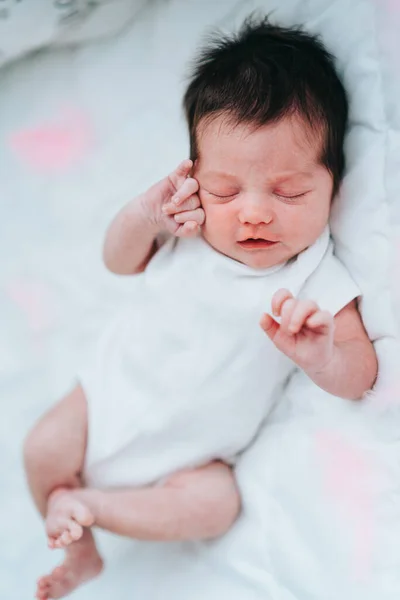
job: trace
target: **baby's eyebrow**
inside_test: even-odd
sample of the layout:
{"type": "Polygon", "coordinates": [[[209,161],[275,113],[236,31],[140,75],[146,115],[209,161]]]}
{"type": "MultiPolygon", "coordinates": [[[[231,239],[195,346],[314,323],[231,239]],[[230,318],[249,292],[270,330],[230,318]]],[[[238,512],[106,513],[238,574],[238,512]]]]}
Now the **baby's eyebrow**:
{"type": "MultiPolygon", "coordinates": [[[[271,175],[271,174],[266,173],[266,180],[268,180],[269,185],[276,185],[288,181],[296,179],[305,179],[309,180],[313,178],[313,173],[310,171],[286,171],[271,175]]],[[[210,170],[206,171],[202,174],[204,178],[212,178],[228,180],[232,183],[237,183],[238,178],[232,173],[221,171],[210,170]]]]}
{"type": "Polygon", "coordinates": [[[228,179],[235,181],[237,180],[237,177],[233,174],[225,172],[219,171],[207,171],[203,173],[204,178],[205,177],[212,177],[228,179]]]}
{"type": "Polygon", "coordinates": [[[292,171],[290,172],[280,173],[270,177],[271,183],[281,183],[288,180],[301,178],[302,179],[310,179],[314,176],[311,172],[307,171],[301,172],[303,171],[292,171]]]}

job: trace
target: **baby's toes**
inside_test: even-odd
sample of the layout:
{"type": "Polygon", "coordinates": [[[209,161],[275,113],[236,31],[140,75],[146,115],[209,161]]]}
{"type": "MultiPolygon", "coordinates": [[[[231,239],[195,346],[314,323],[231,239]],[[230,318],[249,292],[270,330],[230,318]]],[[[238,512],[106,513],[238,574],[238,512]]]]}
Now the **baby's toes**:
{"type": "Polygon", "coordinates": [[[47,577],[43,577],[38,580],[37,585],[36,595],[35,597],[39,600],[44,600],[48,598],[48,594],[50,586],[49,578],[47,577]]]}
{"type": "Polygon", "coordinates": [[[36,593],[35,599],[38,600],[46,600],[49,598],[49,594],[50,588],[48,585],[45,589],[38,589],[36,593]]]}
{"type": "Polygon", "coordinates": [[[56,516],[58,517],[50,516],[46,519],[46,523],[45,527],[48,538],[52,538],[56,539],[60,537],[64,532],[67,528],[68,523],[68,519],[64,517],[56,516]]]}
{"type": "Polygon", "coordinates": [[[73,540],[69,541],[69,536],[68,532],[64,532],[64,533],[60,535],[57,539],[55,539],[53,548],[58,549],[63,549],[67,547],[72,541],[73,540]]]}
{"type": "Polygon", "coordinates": [[[78,540],[82,537],[83,531],[82,527],[79,524],[72,520],[69,520],[67,524],[66,530],[60,535],[57,541],[57,548],[64,548],[74,542],[78,540]]]}
{"type": "Polygon", "coordinates": [[[80,539],[82,537],[83,533],[83,528],[80,524],[73,520],[70,520],[68,527],[68,530],[72,541],[76,541],[80,539]]]}
{"type": "Polygon", "coordinates": [[[69,531],[66,531],[59,537],[58,542],[58,548],[64,548],[69,545],[74,541],[69,531]]]}
{"type": "Polygon", "coordinates": [[[56,540],[59,539],[53,536],[48,536],[47,540],[48,542],[48,547],[51,549],[55,549],[56,547],[56,540]]]}

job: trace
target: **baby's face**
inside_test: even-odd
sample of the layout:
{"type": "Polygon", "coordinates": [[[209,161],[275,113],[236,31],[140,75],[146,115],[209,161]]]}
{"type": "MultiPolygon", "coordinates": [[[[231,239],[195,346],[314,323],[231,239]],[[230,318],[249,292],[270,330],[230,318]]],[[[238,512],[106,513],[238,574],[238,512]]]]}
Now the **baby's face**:
{"type": "Polygon", "coordinates": [[[317,161],[320,143],[310,132],[300,119],[293,117],[285,119],[278,123],[255,129],[245,125],[232,126],[222,116],[209,123],[200,124],[198,132],[198,154],[193,175],[199,182],[199,194],[206,216],[203,234],[208,243],[218,251],[253,268],[267,268],[285,261],[296,255],[314,243],[328,222],[333,184],[331,174],[317,161]]]}

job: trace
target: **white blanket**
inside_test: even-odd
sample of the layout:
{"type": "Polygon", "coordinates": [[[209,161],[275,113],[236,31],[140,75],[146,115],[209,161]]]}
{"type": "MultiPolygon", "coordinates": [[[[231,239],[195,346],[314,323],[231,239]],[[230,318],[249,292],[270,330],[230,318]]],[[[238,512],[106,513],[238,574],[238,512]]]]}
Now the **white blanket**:
{"type": "MultiPolygon", "coordinates": [[[[1,537],[8,540],[0,549],[0,597],[10,600],[32,597],[37,576],[49,570],[62,556],[46,550],[43,529],[27,495],[20,460],[22,438],[35,419],[68,388],[84,354],[85,343],[93,337],[107,315],[129,300],[130,281],[110,276],[102,266],[100,247],[105,228],[112,214],[131,197],[170,170],[187,152],[186,132],[180,111],[184,67],[208,26],[231,27],[256,6],[278,7],[275,18],[286,23],[302,22],[322,32],[330,48],[337,53],[353,98],[352,129],[348,142],[350,170],[333,224],[340,258],[347,263],[366,295],[361,309],[369,332],[376,342],[383,367],[378,398],[357,405],[334,399],[311,385],[301,374],[293,379],[257,443],[240,466],[240,476],[255,531],[265,532],[263,546],[255,550],[253,574],[225,564],[223,551],[208,564],[196,561],[198,546],[137,545],[103,535],[100,540],[109,567],[102,577],[70,597],[83,600],[130,597],[171,600],[213,597],[203,586],[212,572],[215,597],[221,598],[228,589],[243,590],[242,600],[250,599],[252,593],[280,600],[397,600],[400,596],[400,480],[398,428],[400,387],[392,376],[400,358],[394,341],[395,325],[389,306],[389,281],[400,308],[400,284],[385,274],[389,234],[396,240],[399,232],[387,230],[389,221],[400,229],[400,117],[398,107],[400,71],[396,19],[400,20],[394,1],[286,0],[279,3],[246,1],[152,0],[128,30],[117,37],[82,48],[37,54],[0,72],[0,172],[2,218],[0,222],[0,385],[2,390],[0,520],[1,537]]],[[[399,243],[392,253],[398,276],[400,264],[399,243]]]]}

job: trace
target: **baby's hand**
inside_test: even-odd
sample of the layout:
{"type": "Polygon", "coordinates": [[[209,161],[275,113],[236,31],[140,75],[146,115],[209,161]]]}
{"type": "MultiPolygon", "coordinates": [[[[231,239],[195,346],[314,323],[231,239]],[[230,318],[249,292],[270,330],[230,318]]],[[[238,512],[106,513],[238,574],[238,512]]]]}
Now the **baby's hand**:
{"type": "Polygon", "coordinates": [[[280,325],[268,314],[264,314],[260,323],[261,327],[273,342],[275,346],[306,372],[311,371],[315,372],[324,368],[333,357],[334,345],[334,318],[329,312],[320,310],[317,304],[310,300],[296,300],[288,290],[282,289],[274,294],[272,301],[272,311],[274,316],[281,317],[280,325]]]}
{"type": "Polygon", "coordinates": [[[164,203],[162,207],[162,212],[169,231],[179,237],[186,237],[197,234],[205,220],[205,214],[201,206],[200,200],[197,194],[199,187],[197,180],[188,176],[193,165],[192,161],[186,160],[168,177],[174,189],[174,193],[171,198],[164,203]]]}
{"type": "Polygon", "coordinates": [[[198,234],[205,220],[205,214],[197,194],[199,186],[197,181],[189,176],[193,164],[191,160],[185,160],[167,177],[151,188],[143,197],[147,209],[151,214],[151,219],[161,231],[167,231],[178,237],[188,237],[198,234]]]}

